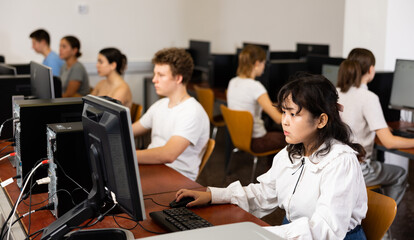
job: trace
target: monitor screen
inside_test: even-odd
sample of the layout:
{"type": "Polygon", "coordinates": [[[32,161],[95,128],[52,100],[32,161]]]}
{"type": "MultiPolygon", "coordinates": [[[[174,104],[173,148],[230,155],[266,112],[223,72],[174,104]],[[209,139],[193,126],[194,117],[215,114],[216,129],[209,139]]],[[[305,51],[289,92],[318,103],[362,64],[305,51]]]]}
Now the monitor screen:
{"type": "Polygon", "coordinates": [[[297,54],[298,52],[299,57],[306,57],[306,56],[311,54],[316,55],[329,56],[329,45],[319,44],[313,44],[297,43],[296,48],[297,54]]]}
{"type": "Polygon", "coordinates": [[[15,67],[11,66],[6,64],[0,63],[0,75],[17,75],[17,72],[15,67]]]}
{"type": "Polygon", "coordinates": [[[404,109],[414,111],[414,100],[413,96],[414,84],[414,60],[407,60],[397,59],[396,62],[394,75],[392,85],[391,95],[390,100],[390,104],[391,108],[396,109],[404,109]]]}
{"type": "Polygon", "coordinates": [[[327,79],[331,81],[331,83],[335,86],[337,85],[338,73],[339,69],[339,65],[323,64],[322,67],[322,75],[327,78],[327,79]]]}
{"type": "Polygon", "coordinates": [[[42,239],[48,239],[48,236],[62,236],[69,231],[71,226],[76,226],[81,224],[88,219],[97,216],[104,205],[115,196],[118,206],[136,221],[144,220],[146,218],[137,160],[132,131],[132,126],[129,109],[121,105],[99,97],[89,95],[83,98],[84,104],[82,119],[86,147],[92,172],[93,188],[90,192],[88,199],[68,212],[53,223],[43,231],[42,239]]]}
{"type": "Polygon", "coordinates": [[[211,59],[210,48],[210,42],[206,41],[202,41],[190,40],[189,49],[189,51],[193,59],[194,63],[195,69],[208,71],[211,59]]]}
{"type": "Polygon", "coordinates": [[[40,99],[55,99],[54,82],[53,78],[52,69],[51,68],[42,64],[31,61],[30,64],[31,86],[32,95],[40,99]]]}

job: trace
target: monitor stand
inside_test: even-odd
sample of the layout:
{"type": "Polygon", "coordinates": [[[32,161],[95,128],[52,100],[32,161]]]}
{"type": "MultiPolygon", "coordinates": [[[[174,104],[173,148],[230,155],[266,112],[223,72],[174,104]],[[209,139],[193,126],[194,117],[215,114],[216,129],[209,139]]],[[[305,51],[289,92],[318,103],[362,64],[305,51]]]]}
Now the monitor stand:
{"type": "Polygon", "coordinates": [[[102,160],[100,156],[102,156],[96,146],[92,145],[89,149],[89,156],[91,164],[92,174],[92,180],[93,186],[91,190],[87,199],[67,212],[62,216],[45,228],[42,234],[41,240],[57,240],[61,239],[67,233],[72,230],[72,227],[76,227],[78,226],[88,219],[98,216],[103,205],[105,197],[105,190],[102,181],[99,177],[98,173],[102,171],[101,165],[100,164],[102,160]]]}

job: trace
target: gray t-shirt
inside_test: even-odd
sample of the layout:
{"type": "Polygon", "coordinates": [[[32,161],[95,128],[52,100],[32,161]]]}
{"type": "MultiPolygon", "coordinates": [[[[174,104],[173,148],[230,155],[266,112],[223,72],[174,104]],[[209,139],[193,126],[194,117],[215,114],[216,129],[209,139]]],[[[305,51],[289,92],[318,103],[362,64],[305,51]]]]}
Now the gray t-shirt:
{"type": "Polygon", "coordinates": [[[68,82],[72,80],[81,82],[81,85],[77,92],[78,93],[83,96],[87,95],[90,91],[89,80],[87,73],[84,67],[80,62],[76,62],[71,68],[67,69],[67,65],[65,62],[61,68],[60,75],[60,76],[62,83],[62,92],[65,92],[67,88],[68,84],[68,82]]]}

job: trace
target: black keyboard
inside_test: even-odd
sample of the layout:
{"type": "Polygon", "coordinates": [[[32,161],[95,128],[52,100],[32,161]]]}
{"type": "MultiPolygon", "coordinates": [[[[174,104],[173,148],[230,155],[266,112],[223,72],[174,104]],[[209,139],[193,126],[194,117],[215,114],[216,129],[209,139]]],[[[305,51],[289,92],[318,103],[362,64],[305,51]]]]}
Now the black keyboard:
{"type": "Polygon", "coordinates": [[[394,129],[392,132],[394,135],[407,138],[414,138],[414,132],[412,132],[401,130],[394,129]]]}
{"type": "Polygon", "coordinates": [[[152,219],[155,222],[166,230],[170,232],[183,231],[193,229],[208,227],[213,225],[207,221],[185,207],[175,208],[154,212],[152,212],[149,214],[152,219]]]}

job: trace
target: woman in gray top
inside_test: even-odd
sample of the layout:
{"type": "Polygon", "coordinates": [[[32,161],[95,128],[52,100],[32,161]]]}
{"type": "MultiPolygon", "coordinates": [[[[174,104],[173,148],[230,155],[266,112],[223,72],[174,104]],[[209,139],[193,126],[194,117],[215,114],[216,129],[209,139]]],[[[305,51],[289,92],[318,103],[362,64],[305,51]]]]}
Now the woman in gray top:
{"type": "Polygon", "coordinates": [[[61,39],[59,52],[60,54],[60,58],[65,61],[60,71],[60,76],[62,83],[62,97],[74,97],[87,95],[90,91],[89,80],[87,73],[82,63],[79,62],[78,59],[81,55],[80,48],[80,42],[76,37],[72,36],[66,36],[61,39]]]}

